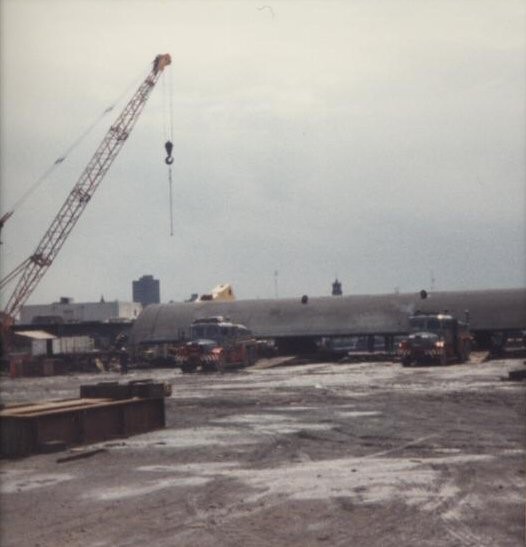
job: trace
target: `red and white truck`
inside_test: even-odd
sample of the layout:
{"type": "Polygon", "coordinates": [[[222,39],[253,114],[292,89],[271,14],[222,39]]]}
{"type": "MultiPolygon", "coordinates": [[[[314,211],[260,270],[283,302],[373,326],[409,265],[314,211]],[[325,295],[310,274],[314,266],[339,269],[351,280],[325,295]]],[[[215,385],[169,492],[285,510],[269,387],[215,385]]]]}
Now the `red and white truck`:
{"type": "Polygon", "coordinates": [[[189,341],[175,348],[174,353],[176,363],[184,373],[192,373],[197,371],[206,372],[221,372],[228,368],[245,367],[252,365],[257,359],[257,342],[250,331],[243,325],[232,323],[226,318],[220,316],[194,320],[191,326],[189,341]]]}

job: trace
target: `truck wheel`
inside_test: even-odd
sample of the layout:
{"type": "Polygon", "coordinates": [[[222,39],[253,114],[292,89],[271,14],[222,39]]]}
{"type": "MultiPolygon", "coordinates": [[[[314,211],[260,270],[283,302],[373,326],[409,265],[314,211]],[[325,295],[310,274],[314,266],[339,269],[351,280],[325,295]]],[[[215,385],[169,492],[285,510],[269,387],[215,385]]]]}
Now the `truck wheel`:
{"type": "Polygon", "coordinates": [[[402,359],[401,363],[403,367],[409,367],[411,364],[411,360],[409,358],[406,358],[402,359]]]}
{"type": "Polygon", "coordinates": [[[463,344],[462,351],[462,362],[468,362],[470,358],[471,349],[471,345],[469,341],[467,341],[463,344]]]}
{"type": "Polygon", "coordinates": [[[255,358],[254,351],[252,347],[248,347],[245,351],[245,355],[244,355],[242,367],[245,368],[252,366],[255,362],[255,358]]]}
{"type": "Polygon", "coordinates": [[[225,369],[225,359],[224,355],[220,355],[216,363],[216,368],[218,372],[223,373],[225,369]]]}
{"type": "Polygon", "coordinates": [[[241,368],[246,368],[250,366],[250,349],[246,347],[243,356],[243,358],[241,368]]]}
{"type": "Polygon", "coordinates": [[[193,363],[183,363],[181,366],[181,371],[184,373],[195,373],[197,368],[195,364],[193,363]]]}
{"type": "Polygon", "coordinates": [[[258,358],[257,351],[257,347],[253,346],[250,349],[250,366],[254,365],[257,362],[258,358]]]}

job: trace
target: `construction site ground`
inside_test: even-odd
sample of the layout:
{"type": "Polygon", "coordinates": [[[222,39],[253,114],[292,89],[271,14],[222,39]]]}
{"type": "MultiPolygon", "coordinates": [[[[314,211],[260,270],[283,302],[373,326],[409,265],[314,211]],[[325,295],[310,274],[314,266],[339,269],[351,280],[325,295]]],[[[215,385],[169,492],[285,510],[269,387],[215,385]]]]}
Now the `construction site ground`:
{"type": "Polygon", "coordinates": [[[511,359],[460,365],[405,368],[396,363],[319,363],[268,368],[264,362],[251,369],[221,374],[184,375],[174,369],[131,371],[126,377],[115,374],[83,374],[42,378],[1,379],[2,403],[10,403],[78,397],[81,383],[148,378],[172,383],[173,395],[166,399],[166,429],[62,452],[0,462],[1,546],[189,546],[209,547],[232,546],[452,546],[523,546],[525,537],[525,423],[526,384],[502,381],[509,371],[523,366],[523,360],[511,359]],[[92,457],[59,462],[65,455],[84,452],[92,457]]]}

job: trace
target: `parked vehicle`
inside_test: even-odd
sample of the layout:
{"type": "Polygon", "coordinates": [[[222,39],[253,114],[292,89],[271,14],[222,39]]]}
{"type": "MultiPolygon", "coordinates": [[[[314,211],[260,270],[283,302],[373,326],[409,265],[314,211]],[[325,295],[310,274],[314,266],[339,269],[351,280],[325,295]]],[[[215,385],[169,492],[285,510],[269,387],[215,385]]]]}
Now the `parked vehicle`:
{"type": "Polygon", "coordinates": [[[191,326],[190,339],[187,343],[175,349],[175,361],[184,373],[190,373],[198,371],[207,372],[221,372],[228,368],[249,366],[257,360],[257,342],[248,329],[243,325],[231,323],[228,319],[219,316],[195,320],[191,326]]]}
{"type": "Polygon", "coordinates": [[[319,349],[321,356],[328,358],[337,358],[356,357],[361,356],[365,358],[372,358],[373,355],[386,354],[391,352],[387,344],[385,336],[375,335],[363,335],[361,336],[348,336],[330,337],[322,338],[320,342],[319,349]]]}
{"type": "Polygon", "coordinates": [[[464,362],[469,360],[473,339],[469,331],[467,324],[448,314],[417,314],[409,318],[411,332],[408,337],[401,341],[399,345],[399,352],[402,364],[407,367],[413,363],[433,363],[445,365],[451,362],[464,362]]]}

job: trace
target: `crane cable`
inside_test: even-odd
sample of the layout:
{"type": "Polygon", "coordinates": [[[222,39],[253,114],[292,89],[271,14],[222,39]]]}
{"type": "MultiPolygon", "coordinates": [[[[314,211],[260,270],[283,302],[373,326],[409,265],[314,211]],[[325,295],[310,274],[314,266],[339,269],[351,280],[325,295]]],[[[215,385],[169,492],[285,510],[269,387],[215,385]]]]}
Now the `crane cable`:
{"type": "Polygon", "coordinates": [[[65,151],[65,152],[58,157],[51,166],[47,168],[23,194],[0,220],[2,225],[15,212],[42,184],[55,170],[59,166],[66,160],[70,153],[74,151],[86,138],[107,114],[113,111],[123,98],[128,95],[131,88],[136,87],[138,79],[143,79],[142,75],[141,78],[134,78],[130,85],[126,87],[125,91],[96,118],[65,151]]]}
{"type": "Polygon", "coordinates": [[[163,98],[165,113],[164,119],[165,145],[166,156],[165,163],[168,167],[169,200],[170,222],[170,236],[174,236],[173,221],[173,189],[172,166],[174,160],[172,156],[173,144],[173,105],[172,96],[173,84],[172,75],[173,71],[170,71],[169,75],[168,92],[166,89],[166,74],[163,78],[163,98]],[[168,115],[166,115],[166,95],[168,95],[168,115]],[[167,117],[169,121],[169,126],[167,129],[167,117]]]}

